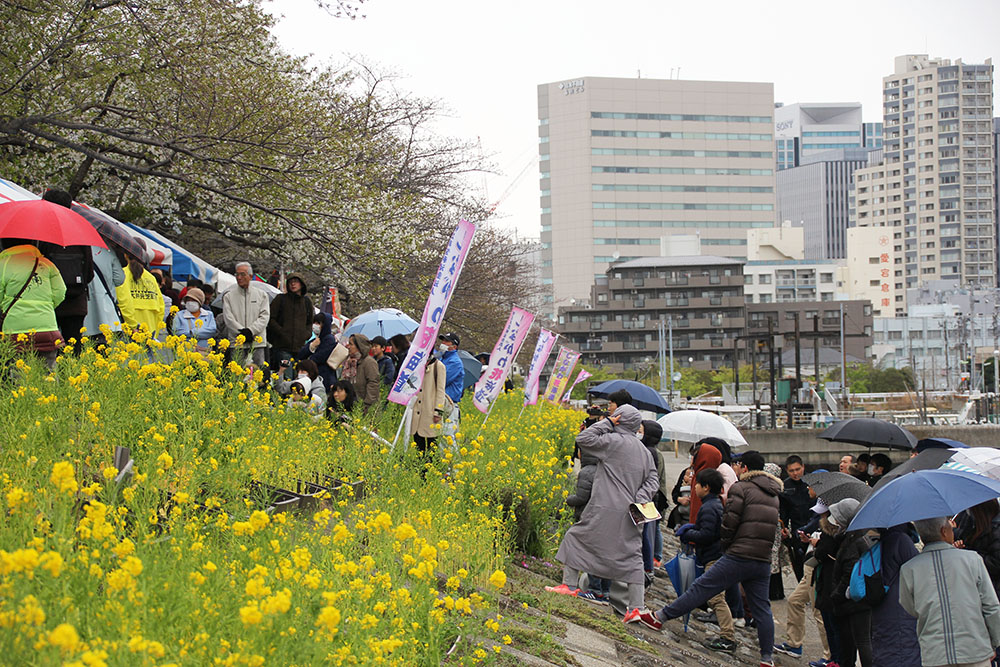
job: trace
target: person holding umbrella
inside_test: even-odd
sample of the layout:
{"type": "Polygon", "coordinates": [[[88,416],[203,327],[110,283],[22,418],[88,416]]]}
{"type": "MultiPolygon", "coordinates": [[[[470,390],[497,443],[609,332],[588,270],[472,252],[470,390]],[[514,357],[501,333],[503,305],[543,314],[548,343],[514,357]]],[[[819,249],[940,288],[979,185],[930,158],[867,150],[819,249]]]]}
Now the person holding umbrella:
{"type": "Polygon", "coordinates": [[[948,665],[974,665],[978,667],[988,667],[1000,643],[1000,603],[983,560],[976,552],[954,548],[954,532],[949,516],[914,521],[924,545],[923,551],[902,565],[900,570],[899,601],[904,610],[916,618],[922,663],[929,666],[948,665]]]}
{"type": "MultiPolygon", "coordinates": [[[[54,243],[41,243],[39,249],[58,269],[66,286],[66,295],[55,310],[59,329],[66,338],[79,339],[88,310],[88,287],[94,278],[94,264],[90,246],[78,245],[62,245],[54,243]]],[[[68,209],[72,209],[73,199],[68,192],[58,189],[48,189],[42,194],[42,199],[68,209]]]]}
{"type": "Polygon", "coordinates": [[[50,368],[54,368],[59,347],[63,344],[56,318],[55,309],[62,301],[66,292],[66,286],[58,270],[52,262],[44,257],[36,245],[28,240],[9,238],[3,240],[5,248],[0,254],[0,329],[4,336],[13,338],[15,347],[22,351],[32,351],[42,358],[50,368]],[[23,333],[28,340],[18,340],[23,333]]]}

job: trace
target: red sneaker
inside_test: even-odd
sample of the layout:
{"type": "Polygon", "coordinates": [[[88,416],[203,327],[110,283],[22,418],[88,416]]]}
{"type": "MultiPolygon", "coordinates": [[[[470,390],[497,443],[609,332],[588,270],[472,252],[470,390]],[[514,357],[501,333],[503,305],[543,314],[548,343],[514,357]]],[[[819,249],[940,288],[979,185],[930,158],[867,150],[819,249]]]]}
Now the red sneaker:
{"type": "Polygon", "coordinates": [[[662,561],[659,559],[655,559],[654,557],[653,563],[655,568],[660,568],[662,565],[662,561]]]}
{"type": "Polygon", "coordinates": [[[560,584],[557,586],[545,586],[544,590],[548,592],[575,597],[577,596],[580,590],[579,588],[571,588],[564,584],[560,584]]]}
{"type": "Polygon", "coordinates": [[[654,613],[646,609],[640,609],[636,608],[628,611],[625,615],[623,621],[626,624],[638,622],[653,630],[658,631],[662,630],[662,622],[657,619],[654,613]]]}

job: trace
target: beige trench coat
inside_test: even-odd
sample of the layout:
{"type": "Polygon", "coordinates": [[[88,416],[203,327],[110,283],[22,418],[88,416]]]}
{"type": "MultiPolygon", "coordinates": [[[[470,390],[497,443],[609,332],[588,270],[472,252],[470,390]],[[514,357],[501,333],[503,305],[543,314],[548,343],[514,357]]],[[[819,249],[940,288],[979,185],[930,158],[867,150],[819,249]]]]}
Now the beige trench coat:
{"type": "Polygon", "coordinates": [[[447,411],[445,404],[450,402],[445,393],[446,377],[446,370],[444,364],[435,359],[434,363],[427,367],[421,388],[414,403],[411,427],[411,436],[418,435],[427,438],[437,437],[441,434],[440,423],[434,424],[433,418],[437,409],[447,411]]]}

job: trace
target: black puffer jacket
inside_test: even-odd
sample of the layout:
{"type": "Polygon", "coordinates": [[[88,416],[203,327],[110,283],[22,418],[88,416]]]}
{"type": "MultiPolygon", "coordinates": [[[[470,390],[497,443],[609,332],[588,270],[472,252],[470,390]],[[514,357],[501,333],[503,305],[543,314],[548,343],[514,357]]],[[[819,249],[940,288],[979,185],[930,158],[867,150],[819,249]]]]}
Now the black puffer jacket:
{"type": "Polygon", "coordinates": [[[860,557],[878,541],[878,535],[871,536],[864,532],[853,532],[846,535],[837,552],[833,572],[833,588],[831,594],[831,598],[834,614],[838,616],[845,616],[870,610],[871,606],[863,602],[850,600],[847,595],[853,569],[860,557]]]}
{"type": "Polygon", "coordinates": [[[566,504],[574,508],[575,517],[575,521],[579,521],[585,508],[591,497],[594,477],[597,469],[598,459],[590,456],[581,456],[580,460],[581,464],[581,469],[577,476],[575,493],[566,498],[566,504]]]}
{"type": "Polygon", "coordinates": [[[290,273],[286,279],[286,283],[294,278],[299,280],[302,286],[300,294],[284,293],[276,296],[270,306],[270,319],[267,330],[269,343],[276,349],[292,353],[300,350],[312,333],[313,306],[307,295],[307,287],[304,279],[299,273],[290,273]]]}
{"type": "Polygon", "coordinates": [[[781,480],[773,475],[759,470],[746,472],[729,490],[722,520],[721,543],[727,555],[770,563],[779,517],[779,495],[783,487],[781,480]]]}
{"type": "Polygon", "coordinates": [[[963,512],[959,517],[956,538],[964,540],[966,550],[972,550],[976,552],[982,557],[995,589],[1000,591],[1000,516],[994,517],[992,521],[990,530],[986,530],[973,541],[972,537],[975,532],[975,524],[967,512],[963,512]]]}

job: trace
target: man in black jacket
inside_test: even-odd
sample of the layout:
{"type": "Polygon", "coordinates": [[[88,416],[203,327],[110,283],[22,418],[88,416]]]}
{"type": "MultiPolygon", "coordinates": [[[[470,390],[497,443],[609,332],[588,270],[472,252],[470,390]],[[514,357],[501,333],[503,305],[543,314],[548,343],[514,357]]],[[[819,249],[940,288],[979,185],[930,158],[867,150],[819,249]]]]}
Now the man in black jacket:
{"type": "Polygon", "coordinates": [[[782,526],[782,538],[788,550],[790,560],[797,580],[801,580],[803,574],[804,544],[798,537],[798,531],[812,519],[811,507],[814,503],[809,494],[809,487],[802,479],[804,467],[801,457],[793,454],[786,459],[785,468],[788,476],[784,481],[784,489],[780,496],[780,511],[782,526]]]}
{"type": "MultiPolygon", "coordinates": [[[[82,327],[88,311],[88,286],[94,277],[94,268],[91,248],[87,246],[61,246],[50,243],[40,243],[39,248],[43,255],[53,263],[59,271],[66,286],[66,294],[64,300],[54,309],[60,332],[65,340],[80,340],[82,327]]],[[[47,189],[41,199],[66,207],[71,208],[73,200],[70,194],[62,190],[47,189]]],[[[79,354],[80,347],[75,345],[74,351],[79,354]]]]}
{"type": "Polygon", "coordinates": [[[747,470],[729,490],[722,520],[721,543],[725,551],[724,555],[682,595],[669,605],[641,621],[649,627],[659,629],[664,621],[683,616],[706,601],[737,583],[742,584],[749,609],[757,623],[761,665],[773,665],[774,627],[769,598],[771,552],[779,519],[779,495],[782,489],[782,480],[763,471],[765,461],[758,452],[750,451],[742,455],[740,461],[747,470]]]}

